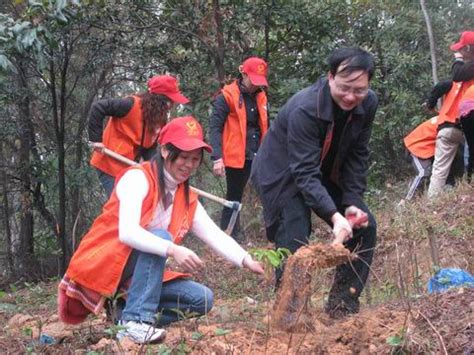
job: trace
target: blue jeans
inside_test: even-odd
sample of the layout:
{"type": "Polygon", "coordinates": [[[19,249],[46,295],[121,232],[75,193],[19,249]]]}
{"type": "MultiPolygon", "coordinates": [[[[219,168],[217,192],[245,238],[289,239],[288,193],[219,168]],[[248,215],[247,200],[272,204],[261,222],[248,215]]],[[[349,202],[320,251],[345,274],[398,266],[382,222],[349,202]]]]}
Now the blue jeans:
{"type": "Polygon", "coordinates": [[[96,169],[96,170],[98,174],[99,180],[103,188],[106,193],[109,199],[111,195],[114,187],[115,181],[115,177],[112,176],[103,172],[102,170],[96,169]]]}
{"type": "MultiPolygon", "coordinates": [[[[163,277],[165,266],[166,258],[154,254],[133,250],[122,276],[123,281],[132,276],[131,282],[128,292],[126,303],[121,315],[121,320],[128,321],[141,321],[162,326],[183,319],[183,317],[203,315],[210,311],[213,305],[213,292],[205,286],[187,279],[178,279],[163,283],[163,277]]],[[[171,236],[168,232],[160,229],[150,231],[156,236],[171,241],[171,236]]]]}

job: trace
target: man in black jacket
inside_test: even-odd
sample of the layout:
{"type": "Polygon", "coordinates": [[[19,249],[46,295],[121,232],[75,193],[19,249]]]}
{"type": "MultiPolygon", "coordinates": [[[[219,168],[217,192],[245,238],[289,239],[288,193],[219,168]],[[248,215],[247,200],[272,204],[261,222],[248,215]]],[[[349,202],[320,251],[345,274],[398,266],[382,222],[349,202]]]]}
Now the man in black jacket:
{"type": "MultiPolygon", "coordinates": [[[[297,93],[283,106],[268,132],[256,156],[251,173],[251,181],[262,201],[268,238],[275,243],[276,248],[284,247],[293,252],[307,243],[311,230],[311,210],[332,226],[335,238],[342,241],[351,251],[358,250],[358,261],[338,266],[326,309],[332,317],[339,317],[359,311],[359,298],[368,276],[376,240],[376,221],[363,201],[363,194],[365,190],[369,156],[368,143],[378,102],[376,95],[369,88],[369,83],[374,71],[374,60],[370,54],[360,48],[341,48],[335,50],[329,58],[330,73],[315,83],[297,93]],[[354,226],[354,233],[347,219],[349,215],[360,216],[365,213],[369,215],[368,223],[354,226]]],[[[282,270],[277,270],[277,286],[282,275],[282,270]]]]}

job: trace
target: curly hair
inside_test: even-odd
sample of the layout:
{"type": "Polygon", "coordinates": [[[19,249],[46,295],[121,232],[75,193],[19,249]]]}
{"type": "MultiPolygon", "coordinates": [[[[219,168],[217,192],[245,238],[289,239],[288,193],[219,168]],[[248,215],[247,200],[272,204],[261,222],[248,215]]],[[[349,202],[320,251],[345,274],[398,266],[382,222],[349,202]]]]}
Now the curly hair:
{"type": "Polygon", "coordinates": [[[163,127],[167,122],[167,116],[170,106],[170,99],[163,95],[159,95],[146,92],[138,95],[141,99],[141,106],[143,119],[146,125],[148,131],[151,133],[155,132],[158,127],[163,127]]]}

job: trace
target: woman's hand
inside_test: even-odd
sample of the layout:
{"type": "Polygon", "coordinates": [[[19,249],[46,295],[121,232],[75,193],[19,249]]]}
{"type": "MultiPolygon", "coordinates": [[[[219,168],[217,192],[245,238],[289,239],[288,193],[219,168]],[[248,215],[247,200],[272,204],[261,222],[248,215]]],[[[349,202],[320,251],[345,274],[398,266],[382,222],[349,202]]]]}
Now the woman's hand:
{"type": "Polygon", "coordinates": [[[250,255],[248,255],[244,258],[243,262],[243,266],[253,272],[257,274],[259,274],[263,275],[264,273],[264,269],[260,262],[254,261],[250,255]]]}
{"type": "Polygon", "coordinates": [[[219,176],[221,177],[225,176],[225,166],[223,162],[223,158],[216,160],[213,163],[213,172],[215,176],[219,176]]]}
{"type": "Polygon", "coordinates": [[[187,272],[193,272],[202,267],[203,263],[199,257],[195,253],[189,249],[185,247],[176,245],[177,244],[171,244],[168,248],[167,253],[169,257],[173,257],[175,259],[179,266],[183,267],[187,272]]]}
{"type": "Polygon", "coordinates": [[[101,142],[89,142],[89,144],[93,149],[95,151],[99,152],[103,152],[103,151],[105,147],[103,143],[101,142]]]}

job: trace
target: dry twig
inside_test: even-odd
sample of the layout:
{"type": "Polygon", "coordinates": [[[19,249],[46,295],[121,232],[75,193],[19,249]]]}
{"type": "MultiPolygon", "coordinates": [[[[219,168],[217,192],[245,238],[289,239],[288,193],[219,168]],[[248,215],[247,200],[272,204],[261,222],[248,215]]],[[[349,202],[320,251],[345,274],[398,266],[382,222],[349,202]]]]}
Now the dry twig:
{"type": "Polygon", "coordinates": [[[442,337],[438,330],[437,330],[428,318],[420,311],[418,311],[418,314],[425,320],[435,333],[437,336],[439,340],[441,346],[443,350],[445,355],[448,355],[448,353],[442,337]]]}

